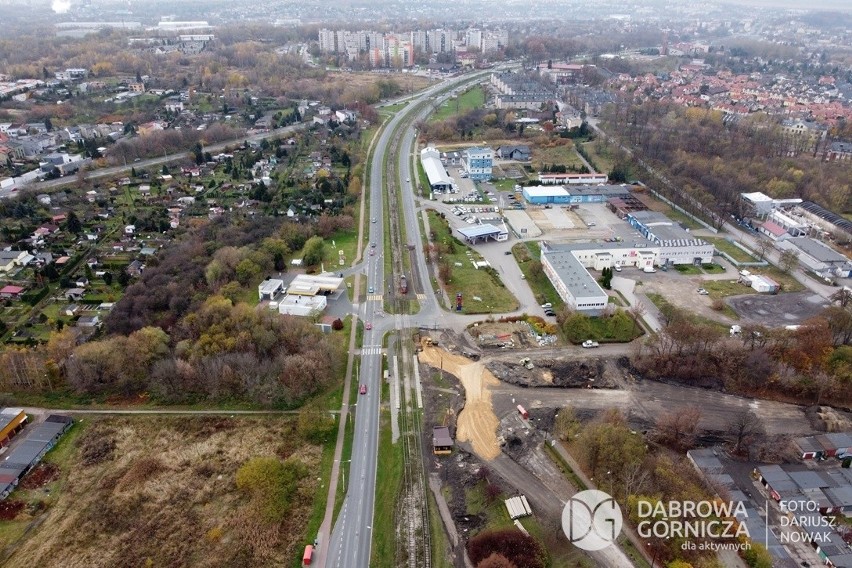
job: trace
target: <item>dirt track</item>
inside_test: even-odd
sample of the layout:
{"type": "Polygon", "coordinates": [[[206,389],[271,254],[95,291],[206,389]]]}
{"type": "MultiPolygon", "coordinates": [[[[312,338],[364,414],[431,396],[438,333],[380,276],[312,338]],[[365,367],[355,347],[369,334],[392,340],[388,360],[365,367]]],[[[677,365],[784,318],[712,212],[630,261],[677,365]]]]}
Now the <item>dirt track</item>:
{"type": "Polygon", "coordinates": [[[499,381],[485,367],[483,363],[475,362],[437,347],[427,346],[419,355],[420,362],[445,371],[457,377],[461,382],[465,390],[466,404],[458,417],[456,434],[459,441],[470,442],[476,454],[482,459],[491,460],[501,454],[496,432],[499,422],[493,410],[489,387],[499,385],[499,381]]]}

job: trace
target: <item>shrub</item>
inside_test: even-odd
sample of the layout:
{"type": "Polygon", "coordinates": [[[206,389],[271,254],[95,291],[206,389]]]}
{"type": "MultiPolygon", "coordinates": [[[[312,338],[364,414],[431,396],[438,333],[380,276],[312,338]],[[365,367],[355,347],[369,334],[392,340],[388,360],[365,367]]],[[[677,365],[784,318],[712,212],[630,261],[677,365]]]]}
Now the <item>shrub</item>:
{"type": "Polygon", "coordinates": [[[474,565],[478,565],[486,559],[495,554],[505,557],[508,561],[517,566],[523,566],[529,568],[543,568],[546,564],[546,555],[542,546],[537,540],[530,536],[525,535],[514,528],[482,532],[468,541],[467,550],[470,558],[474,565]]]}
{"type": "Polygon", "coordinates": [[[250,497],[257,513],[265,520],[270,523],[281,522],[291,508],[291,501],[298,488],[299,481],[307,475],[307,470],[303,463],[294,458],[290,458],[283,462],[273,457],[256,457],[249,460],[238,469],[236,476],[236,482],[238,489],[250,497]]]}

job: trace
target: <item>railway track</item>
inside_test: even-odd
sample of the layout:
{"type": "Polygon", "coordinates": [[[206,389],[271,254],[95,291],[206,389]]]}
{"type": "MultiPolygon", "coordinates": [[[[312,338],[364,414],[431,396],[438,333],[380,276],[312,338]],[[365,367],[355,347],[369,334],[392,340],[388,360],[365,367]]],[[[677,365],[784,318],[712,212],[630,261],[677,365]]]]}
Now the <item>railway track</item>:
{"type": "Polygon", "coordinates": [[[391,262],[391,288],[388,292],[388,301],[396,318],[397,340],[401,368],[400,377],[407,382],[400,410],[399,419],[404,469],[396,514],[398,531],[396,542],[396,565],[412,568],[432,568],[432,550],[426,479],[423,462],[421,410],[417,408],[415,390],[409,386],[412,380],[414,359],[411,338],[405,330],[409,328],[410,303],[421,286],[415,270],[410,270],[414,261],[406,240],[400,201],[402,188],[399,182],[398,162],[403,129],[395,131],[390,146],[393,150],[389,155],[385,171],[391,262]],[[406,294],[400,293],[399,283],[402,276],[408,278],[408,289],[406,294]],[[410,259],[407,270],[405,258],[410,259]]]}

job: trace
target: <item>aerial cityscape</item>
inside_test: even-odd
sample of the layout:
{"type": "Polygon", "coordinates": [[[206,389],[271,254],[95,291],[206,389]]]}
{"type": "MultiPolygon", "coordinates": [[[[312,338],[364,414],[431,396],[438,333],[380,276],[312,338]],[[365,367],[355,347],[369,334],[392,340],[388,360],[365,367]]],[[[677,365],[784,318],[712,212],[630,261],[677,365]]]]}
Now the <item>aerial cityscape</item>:
{"type": "Polygon", "coordinates": [[[844,0],[671,0],[514,2],[298,2],[0,0],[0,565],[12,567],[217,567],[318,566],[330,568],[795,568],[852,568],[852,5],[844,0]]]}

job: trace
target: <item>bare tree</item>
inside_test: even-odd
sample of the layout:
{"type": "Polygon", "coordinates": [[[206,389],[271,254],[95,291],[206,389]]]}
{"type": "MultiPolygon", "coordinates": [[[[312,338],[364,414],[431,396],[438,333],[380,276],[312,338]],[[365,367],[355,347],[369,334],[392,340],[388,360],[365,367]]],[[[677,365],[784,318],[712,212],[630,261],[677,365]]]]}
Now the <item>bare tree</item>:
{"type": "Polygon", "coordinates": [[[797,267],[799,259],[798,258],[798,254],[793,250],[786,250],[781,253],[779,259],[779,267],[783,271],[787,273],[791,272],[797,267]]]}
{"type": "Polygon", "coordinates": [[[698,407],[690,405],[685,407],[679,408],[660,416],[657,420],[656,425],[660,442],[680,450],[691,448],[694,444],[698,424],[701,418],[701,412],[698,407]]]}
{"type": "Polygon", "coordinates": [[[846,308],[852,301],[852,289],[844,286],[830,297],[831,303],[838,303],[842,308],[846,308]]]}
{"type": "Polygon", "coordinates": [[[745,408],[733,416],[729,426],[728,431],[733,437],[735,442],[734,453],[738,454],[742,452],[744,446],[765,435],[765,430],[759,417],[750,409],[745,408]]]}
{"type": "Polygon", "coordinates": [[[759,255],[760,260],[764,260],[769,251],[774,247],[773,243],[768,239],[764,238],[757,241],[756,251],[759,255]]]}

